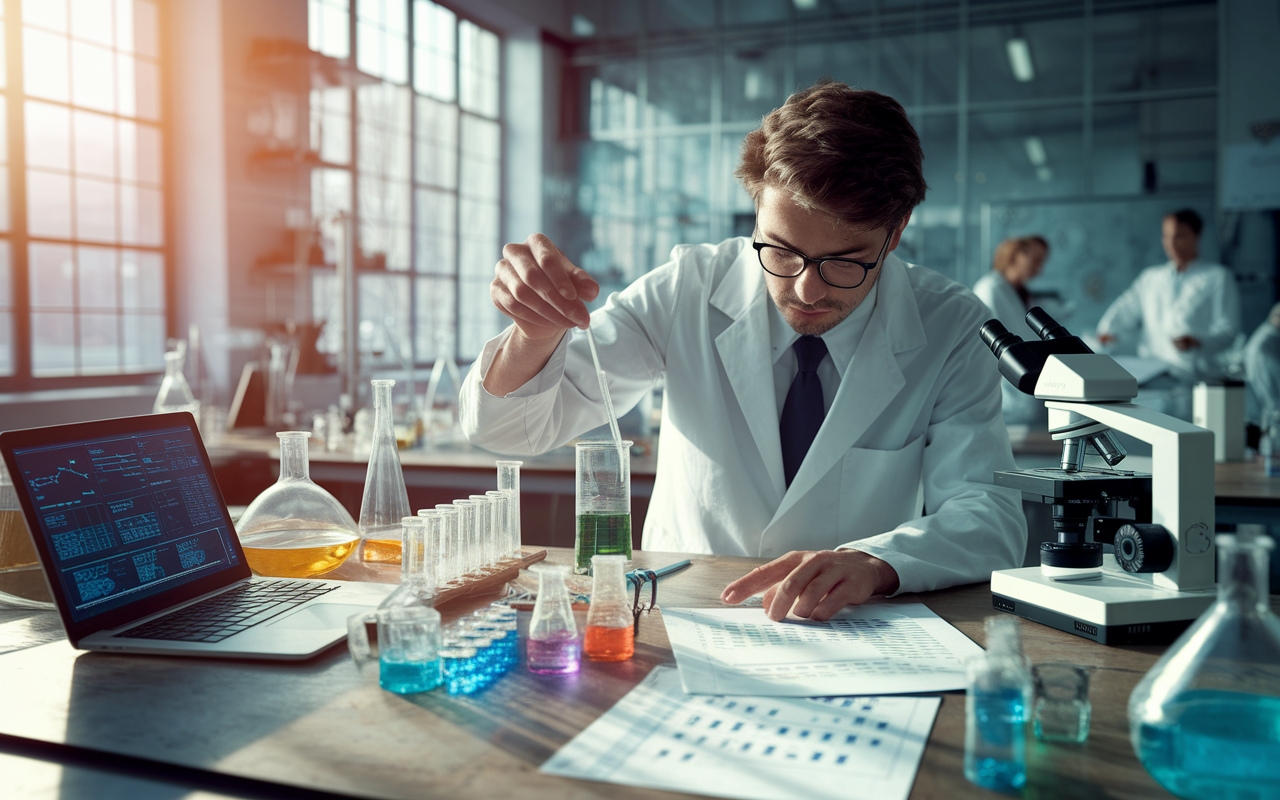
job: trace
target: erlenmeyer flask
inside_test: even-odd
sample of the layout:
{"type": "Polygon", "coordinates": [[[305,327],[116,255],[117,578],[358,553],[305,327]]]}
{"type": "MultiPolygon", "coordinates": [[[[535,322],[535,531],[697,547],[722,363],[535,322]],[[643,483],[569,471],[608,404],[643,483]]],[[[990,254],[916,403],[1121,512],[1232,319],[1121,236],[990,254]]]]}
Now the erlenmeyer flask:
{"type": "Polygon", "coordinates": [[[530,671],[539,674],[565,674],[578,672],[580,665],[580,656],[576,625],[565,580],[569,567],[539,563],[530,568],[539,576],[539,589],[529,628],[527,647],[527,663],[530,671]]]}
{"type": "Polygon", "coordinates": [[[1280,798],[1280,674],[1280,622],[1268,606],[1268,562],[1273,543],[1268,537],[1218,535],[1218,595],[1215,602],[1181,636],[1132,691],[1128,707],[1131,741],[1144,767],[1165,788],[1180,798],[1226,800],[1280,798]]]}
{"type": "Polygon", "coordinates": [[[395,380],[381,379],[370,381],[373,388],[374,418],[372,434],[372,446],[359,519],[359,530],[361,538],[361,560],[365,562],[401,563],[401,520],[411,514],[395,438],[391,391],[395,380]]]}
{"type": "Polygon", "coordinates": [[[281,451],[280,477],[275,484],[255,498],[237,524],[237,531],[251,569],[258,575],[277,577],[310,577],[323,574],[336,568],[355,550],[360,538],[355,522],[343,506],[328,492],[309,479],[307,442],[311,432],[290,431],[277,433],[281,451]]]}
{"type": "Polygon", "coordinates": [[[47,586],[14,488],[10,480],[4,463],[0,459],[0,606],[14,606],[26,608],[45,609],[53,608],[47,586]]]}
{"type": "Polygon", "coordinates": [[[182,371],[184,356],[181,352],[174,350],[165,353],[166,372],[153,406],[153,413],[163,413],[189,411],[198,418],[199,406],[182,371]]]}
{"type": "Polygon", "coordinates": [[[589,659],[597,661],[625,661],[634,655],[634,622],[631,606],[627,599],[625,571],[626,557],[619,555],[597,555],[592,558],[593,586],[591,600],[587,618],[587,628],[584,639],[584,651],[589,659]]]}

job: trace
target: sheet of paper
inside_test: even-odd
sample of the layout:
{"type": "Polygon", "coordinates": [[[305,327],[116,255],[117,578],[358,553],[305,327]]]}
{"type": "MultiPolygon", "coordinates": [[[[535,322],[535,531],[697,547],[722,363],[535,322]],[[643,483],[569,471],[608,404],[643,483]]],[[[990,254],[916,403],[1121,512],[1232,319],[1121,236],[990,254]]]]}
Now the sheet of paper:
{"type": "Polygon", "coordinates": [[[746,800],[907,800],[940,702],[940,698],[872,697],[811,699],[690,695],[683,692],[675,669],[658,666],[633,690],[547,761],[540,771],[555,775],[746,800]]]}
{"type": "Polygon", "coordinates": [[[826,623],[806,620],[770,621],[760,609],[724,608],[690,609],[663,609],[663,617],[685,690],[689,693],[802,697],[861,694],[887,694],[956,690],[966,688],[964,660],[983,651],[977,645],[918,601],[887,601],[846,608],[826,623]]]}

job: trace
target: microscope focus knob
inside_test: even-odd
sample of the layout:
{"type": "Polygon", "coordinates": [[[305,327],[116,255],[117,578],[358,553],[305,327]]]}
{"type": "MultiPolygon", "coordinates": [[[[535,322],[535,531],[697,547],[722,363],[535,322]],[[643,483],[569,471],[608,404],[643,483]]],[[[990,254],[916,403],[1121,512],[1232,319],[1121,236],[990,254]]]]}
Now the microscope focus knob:
{"type": "Polygon", "coordinates": [[[1174,553],[1174,544],[1172,536],[1164,526],[1157,524],[1127,524],[1120,527],[1115,534],[1114,545],[1116,562],[1126,571],[1132,573],[1158,573],[1167,570],[1171,565],[1174,553]]]}

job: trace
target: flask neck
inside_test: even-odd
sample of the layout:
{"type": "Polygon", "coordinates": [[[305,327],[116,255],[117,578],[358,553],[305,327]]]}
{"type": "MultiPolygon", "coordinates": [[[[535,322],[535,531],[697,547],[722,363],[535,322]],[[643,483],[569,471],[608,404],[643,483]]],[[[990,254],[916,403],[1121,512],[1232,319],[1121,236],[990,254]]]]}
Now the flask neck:
{"type": "Polygon", "coordinates": [[[541,630],[548,622],[553,621],[560,624],[554,626],[572,630],[576,630],[567,588],[562,571],[551,571],[539,572],[539,588],[531,625],[541,630]]]}
{"type": "Polygon", "coordinates": [[[1255,539],[1251,541],[1240,541],[1236,537],[1218,536],[1218,602],[1228,604],[1244,610],[1262,609],[1267,610],[1269,606],[1269,567],[1270,539],[1255,539]]]}
{"type": "Polygon", "coordinates": [[[392,408],[392,388],[395,384],[395,380],[375,380],[371,382],[373,389],[374,429],[375,436],[388,432],[394,435],[392,408]]]}
{"type": "Polygon", "coordinates": [[[309,480],[308,441],[310,432],[283,432],[277,434],[280,442],[281,461],[280,466],[280,481],[291,480],[309,480]]]}
{"type": "Polygon", "coordinates": [[[171,351],[165,354],[165,379],[174,379],[182,374],[182,360],[181,355],[173,351],[171,351]]]}
{"type": "Polygon", "coordinates": [[[592,568],[593,574],[592,603],[604,602],[617,603],[626,603],[626,581],[624,573],[625,562],[622,558],[612,559],[596,557],[593,561],[592,568]]]}

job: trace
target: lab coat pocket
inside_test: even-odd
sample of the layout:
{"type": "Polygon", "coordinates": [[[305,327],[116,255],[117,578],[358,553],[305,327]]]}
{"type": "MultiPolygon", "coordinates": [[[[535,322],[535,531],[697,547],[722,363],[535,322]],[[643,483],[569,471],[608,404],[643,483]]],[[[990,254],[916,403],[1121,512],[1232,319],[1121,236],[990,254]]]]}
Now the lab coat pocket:
{"type": "Polygon", "coordinates": [[[890,531],[905,522],[920,517],[923,508],[922,471],[925,436],[921,434],[901,448],[894,450],[851,448],[843,459],[842,468],[839,525],[841,541],[846,542],[890,531]]]}

